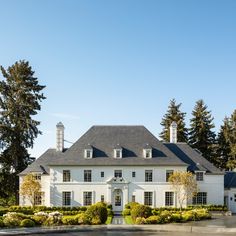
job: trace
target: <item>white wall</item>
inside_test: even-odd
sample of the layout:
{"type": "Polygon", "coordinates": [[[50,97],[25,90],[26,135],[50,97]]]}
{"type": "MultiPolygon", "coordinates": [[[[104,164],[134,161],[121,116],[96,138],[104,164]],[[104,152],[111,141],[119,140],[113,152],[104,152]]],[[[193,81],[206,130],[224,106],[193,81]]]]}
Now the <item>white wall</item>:
{"type": "Polygon", "coordinates": [[[227,205],[229,210],[233,212],[231,213],[236,213],[236,188],[232,188],[228,190],[227,191],[226,189],[224,194],[226,199],[226,205],[227,205]]]}

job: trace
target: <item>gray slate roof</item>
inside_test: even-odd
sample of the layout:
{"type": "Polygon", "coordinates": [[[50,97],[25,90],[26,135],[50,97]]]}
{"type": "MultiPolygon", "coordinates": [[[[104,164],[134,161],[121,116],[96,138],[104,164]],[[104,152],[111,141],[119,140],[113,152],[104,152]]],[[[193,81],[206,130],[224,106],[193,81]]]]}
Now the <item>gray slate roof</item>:
{"type": "Polygon", "coordinates": [[[54,149],[49,149],[25,170],[20,174],[25,174],[36,171],[40,171],[46,174],[49,173],[49,166],[69,166],[73,165],[80,166],[188,166],[188,169],[192,171],[197,170],[204,170],[210,173],[219,174],[223,173],[201,156],[201,155],[186,144],[180,143],[176,144],[160,142],[152,133],[143,126],[93,126],[67,150],[62,153],[57,151],[54,149]],[[143,156],[143,147],[147,145],[152,148],[152,159],[145,159],[143,156]],[[88,143],[93,149],[93,158],[89,159],[84,159],[84,150],[88,147],[88,143]],[[114,147],[118,146],[122,147],[122,158],[118,159],[114,158],[114,147]]]}
{"type": "Polygon", "coordinates": [[[226,189],[235,188],[236,188],[236,172],[230,171],[225,173],[224,182],[224,186],[226,189]]]}
{"type": "Polygon", "coordinates": [[[195,171],[206,171],[206,173],[213,174],[224,174],[224,172],[223,172],[216,167],[201,155],[199,151],[195,150],[185,143],[164,143],[166,147],[167,147],[180,159],[184,162],[188,164],[188,170],[192,172],[195,171]]]}

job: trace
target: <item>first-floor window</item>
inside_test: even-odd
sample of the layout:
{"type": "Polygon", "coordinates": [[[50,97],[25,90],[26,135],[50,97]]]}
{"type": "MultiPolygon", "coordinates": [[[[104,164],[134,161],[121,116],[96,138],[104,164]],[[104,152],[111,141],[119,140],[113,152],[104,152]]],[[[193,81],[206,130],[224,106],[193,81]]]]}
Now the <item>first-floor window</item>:
{"type": "Polygon", "coordinates": [[[132,202],[135,202],[136,201],[135,196],[136,195],[132,195],[132,202]]]}
{"type": "Polygon", "coordinates": [[[153,201],[153,192],[144,192],[144,205],[151,206],[153,201]]]}
{"type": "Polygon", "coordinates": [[[44,204],[43,200],[44,202],[44,192],[38,192],[40,193],[35,194],[34,199],[34,205],[43,205],[44,204]]]}
{"type": "Polygon", "coordinates": [[[71,204],[71,192],[62,192],[62,202],[63,206],[70,206],[71,204]]]}
{"type": "Polygon", "coordinates": [[[207,203],[207,192],[198,192],[196,196],[194,198],[193,196],[193,201],[191,202],[195,205],[206,205],[207,203]]]}
{"type": "Polygon", "coordinates": [[[84,192],[83,195],[83,200],[84,206],[87,206],[92,205],[92,192],[84,192]]]}
{"type": "Polygon", "coordinates": [[[165,192],[165,206],[173,206],[174,204],[174,192],[165,192]]]}

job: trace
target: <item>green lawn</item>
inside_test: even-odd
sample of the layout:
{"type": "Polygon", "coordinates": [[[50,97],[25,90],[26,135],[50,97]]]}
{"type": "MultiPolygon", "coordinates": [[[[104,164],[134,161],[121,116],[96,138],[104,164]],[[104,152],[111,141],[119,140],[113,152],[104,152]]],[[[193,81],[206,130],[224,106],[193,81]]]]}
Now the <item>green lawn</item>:
{"type": "Polygon", "coordinates": [[[132,219],[130,215],[124,217],[125,221],[126,224],[130,225],[134,224],[132,219]]]}
{"type": "Polygon", "coordinates": [[[104,224],[111,224],[113,217],[112,216],[108,216],[107,219],[106,223],[104,224]]]}

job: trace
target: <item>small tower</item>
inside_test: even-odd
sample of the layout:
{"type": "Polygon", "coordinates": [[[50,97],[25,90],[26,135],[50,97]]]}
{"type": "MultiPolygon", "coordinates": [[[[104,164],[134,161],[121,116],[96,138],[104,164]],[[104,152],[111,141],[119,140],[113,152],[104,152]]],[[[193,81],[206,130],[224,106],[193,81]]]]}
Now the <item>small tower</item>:
{"type": "Polygon", "coordinates": [[[177,123],[174,121],[173,121],[170,126],[170,143],[177,143],[177,123]]]}
{"type": "Polygon", "coordinates": [[[59,122],[56,126],[56,149],[57,151],[61,151],[62,152],[64,148],[64,129],[65,129],[63,124],[61,123],[63,122],[59,122]]]}

